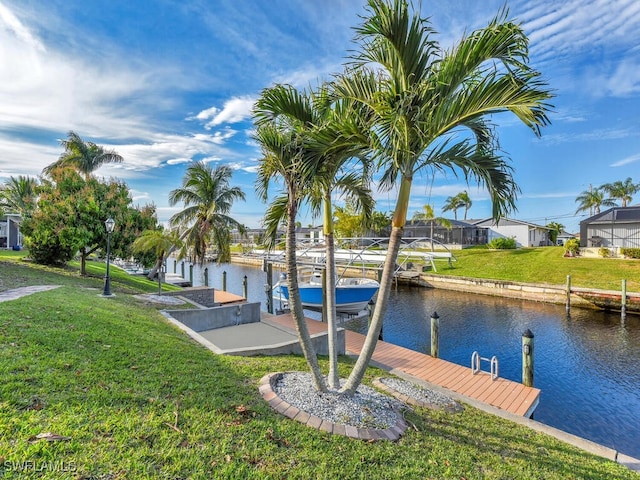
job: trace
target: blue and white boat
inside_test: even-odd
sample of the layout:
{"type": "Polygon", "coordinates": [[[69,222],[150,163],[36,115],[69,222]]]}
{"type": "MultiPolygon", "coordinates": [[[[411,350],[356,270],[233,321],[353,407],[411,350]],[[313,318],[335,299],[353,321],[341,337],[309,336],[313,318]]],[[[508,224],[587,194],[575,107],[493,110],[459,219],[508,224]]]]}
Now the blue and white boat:
{"type": "MultiPolygon", "coordinates": [[[[355,315],[365,309],[379,289],[379,281],[367,278],[340,277],[336,283],[336,312],[355,315]]],[[[322,310],[323,302],[322,279],[321,272],[315,269],[306,279],[304,275],[299,275],[299,287],[302,304],[304,308],[318,311],[322,310]]],[[[274,286],[274,299],[283,303],[287,303],[289,299],[289,292],[286,275],[274,286]]]]}

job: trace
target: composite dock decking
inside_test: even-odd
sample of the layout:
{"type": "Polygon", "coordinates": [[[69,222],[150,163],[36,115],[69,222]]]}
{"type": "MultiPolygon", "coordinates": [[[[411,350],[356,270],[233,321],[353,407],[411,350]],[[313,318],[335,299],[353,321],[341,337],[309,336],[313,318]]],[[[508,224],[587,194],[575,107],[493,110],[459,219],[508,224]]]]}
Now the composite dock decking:
{"type": "MultiPolygon", "coordinates": [[[[530,417],[538,403],[540,390],[507,379],[499,378],[492,380],[490,374],[483,372],[473,375],[471,368],[459,365],[383,341],[378,341],[372,359],[372,364],[393,372],[402,373],[447,389],[467,397],[520,416],[530,417]]],[[[346,353],[358,355],[364,343],[365,336],[358,333],[346,330],[346,353]]],[[[290,313],[270,318],[286,328],[296,328],[290,313]]],[[[307,323],[311,334],[320,333],[326,330],[326,323],[308,319],[307,323]]]]}

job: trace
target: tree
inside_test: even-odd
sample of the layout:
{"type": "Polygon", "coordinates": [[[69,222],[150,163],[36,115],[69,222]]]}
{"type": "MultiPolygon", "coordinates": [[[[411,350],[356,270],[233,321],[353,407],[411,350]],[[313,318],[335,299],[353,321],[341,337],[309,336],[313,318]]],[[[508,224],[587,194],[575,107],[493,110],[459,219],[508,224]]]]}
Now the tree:
{"type": "Polygon", "coordinates": [[[597,188],[596,189],[590,188],[590,189],[582,192],[576,197],[576,201],[579,205],[576,211],[576,214],[583,211],[589,211],[589,215],[599,214],[602,206],[612,207],[618,205],[611,199],[605,198],[603,191],[597,188]]]}
{"type": "Polygon", "coordinates": [[[376,155],[385,169],[382,179],[382,186],[399,185],[388,250],[375,310],[362,352],[342,390],[353,393],[362,380],[376,345],[388,303],[396,262],[407,214],[413,177],[417,172],[452,171],[483,184],[492,196],[493,217],[497,218],[514,209],[518,190],[506,160],[499,155],[496,132],[487,121],[497,112],[512,112],[537,135],[548,122],[546,101],[552,97],[538,72],[528,66],[528,39],[520,27],[507,19],[507,11],[503,10],[484,28],[470,33],[450,50],[442,51],[434,37],[434,32],[427,20],[409,12],[407,2],[400,0],[369,0],[366,15],[355,33],[361,47],[353,56],[350,70],[336,79],[336,89],[342,95],[360,102],[369,109],[374,122],[370,132],[376,155]]]}
{"type": "Polygon", "coordinates": [[[20,175],[16,177],[11,176],[0,189],[0,208],[4,209],[7,213],[15,213],[20,214],[24,219],[32,214],[36,206],[38,193],[37,190],[39,183],[37,179],[32,177],[20,175]]]}
{"type": "Polygon", "coordinates": [[[388,236],[391,223],[391,216],[387,213],[378,211],[374,211],[372,214],[369,226],[371,230],[375,236],[388,236]]]}
{"type": "Polygon", "coordinates": [[[352,201],[347,200],[344,206],[334,206],[334,227],[336,235],[341,238],[355,238],[360,236],[363,234],[366,223],[363,218],[363,217],[357,210],[352,201]]]}
{"type": "Polygon", "coordinates": [[[549,232],[550,242],[551,240],[552,245],[556,245],[557,239],[559,234],[561,234],[563,230],[564,232],[565,226],[560,223],[556,222],[551,222],[546,225],[546,226],[551,229],[549,232]]]}
{"type": "Polygon", "coordinates": [[[191,164],[187,169],[182,181],[182,187],[171,191],[169,195],[169,204],[173,206],[180,202],[184,203],[185,208],[171,217],[170,223],[180,228],[183,232],[182,237],[187,247],[191,249],[200,263],[204,263],[205,256],[209,245],[213,244],[217,251],[217,262],[221,263],[230,261],[230,233],[233,228],[237,228],[241,232],[245,231],[244,226],[230,216],[231,209],[235,201],[240,200],[245,201],[245,195],[239,187],[231,187],[230,182],[232,174],[231,168],[227,166],[218,166],[214,168],[203,162],[199,161],[191,164]]]}
{"type": "Polygon", "coordinates": [[[87,181],[91,174],[101,166],[108,163],[121,163],[124,159],[113,150],[107,150],[103,147],[91,142],[87,142],[83,140],[74,132],[70,131],[66,140],[61,140],[60,143],[65,149],[57,161],[44,168],[43,172],[49,175],[57,168],[70,166],[83,175],[87,181]]]}
{"type": "MultiPolygon", "coordinates": [[[[308,187],[308,178],[299,167],[303,156],[302,147],[296,129],[288,122],[259,121],[256,129],[255,138],[261,147],[262,155],[257,173],[256,190],[263,201],[267,201],[270,183],[281,179],[283,183],[283,192],[272,200],[265,213],[265,246],[272,249],[277,239],[277,232],[283,218],[286,217],[286,237],[285,260],[289,294],[289,303],[303,354],[310,368],[316,389],[320,391],[327,390],[307,326],[301,301],[298,283],[296,257],[296,241],[295,224],[297,213],[305,191],[308,187]]],[[[265,89],[256,105],[256,109],[268,110],[260,102],[270,94],[269,90],[265,89]]],[[[289,94],[297,96],[297,92],[289,90],[289,94]]]]}
{"type": "Polygon", "coordinates": [[[71,167],[59,167],[51,172],[51,177],[45,180],[40,188],[40,196],[33,214],[23,222],[22,230],[25,235],[32,256],[37,263],[63,265],[79,252],[81,260],[81,274],[86,276],[86,261],[88,256],[100,249],[106,248],[106,235],[104,221],[111,216],[116,222],[116,229],[111,236],[113,256],[130,252],[129,246],[140,232],[156,224],[155,209],[151,207],[140,210],[131,207],[132,201],[126,184],[118,182],[103,183],[92,177],[87,180],[71,167]]]}
{"type": "Polygon", "coordinates": [[[448,196],[442,208],[443,212],[449,211],[453,211],[454,215],[454,219],[457,220],[457,210],[465,206],[463,202],[460,199],[458,195],[454,196],[448,196]]]}
{"type": "Polygon", "coordinates": [[[421,212],[415,212],[412,218],[412,221],[422,221],[430,224],[430,229],[431,251],[434,251],[434,225],[437,224],[442,226],[448,229],[452,229],[452,224],[448,219],[441,217],[436,217],[432,206],[428,204],[424,204],[421,212]]]}
{"type": "MultiPolygon", "coordinates": [[[[177,230],[166,231],[161,225],[159,228],[144,231],[140,237],[133,242],[133,251],[142,253],[151,252],[155,255],[156,261],[154,269],[160,271],[165,260],[173,249],[181,246],[180,236],[177,230]]],[[[162,288],[162,274],[158,274],[159,294],[162,288]]]]}
{"type": "Polygon", "coordinates": [[[467,218],[467,214],[473,203],[466,190],[457,195],[459,201],[462,206],[465,210],[464,211],[464,219],[466,222],[467,218]]]}
{"type": "Polygon", "coordinates": [[[610,200],[616,199],[620,200],[623,208],[632,201],[632,196],[636,193],[640,191],[640,184],[634,184],[630,176],[624,182],[618,181],[602,185],[598,188],[609,194],[610,200]]]}

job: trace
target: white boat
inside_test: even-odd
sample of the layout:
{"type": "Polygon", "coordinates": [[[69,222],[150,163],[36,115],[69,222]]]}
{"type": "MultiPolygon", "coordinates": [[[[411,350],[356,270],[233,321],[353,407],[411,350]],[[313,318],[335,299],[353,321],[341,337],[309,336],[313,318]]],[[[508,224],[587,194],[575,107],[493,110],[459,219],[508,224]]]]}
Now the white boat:
{"type": "MultiPolygon", "coordinates": [[[[336,311],[340,313],[356,314],[365,309],[379,289],[379,282],[373,279],[365,278],[341,277],[336,281],[336,311]]],[[[298,284],[303,308],[321,311],[323,304],[322,276],[320,271],[315,270],[309,275],[299,274],[300,279],[298,284]]],[[[274,287],[274,301],[282,303],[288,303],[289,293],[286,274],[280,280],[274,287]]]]}

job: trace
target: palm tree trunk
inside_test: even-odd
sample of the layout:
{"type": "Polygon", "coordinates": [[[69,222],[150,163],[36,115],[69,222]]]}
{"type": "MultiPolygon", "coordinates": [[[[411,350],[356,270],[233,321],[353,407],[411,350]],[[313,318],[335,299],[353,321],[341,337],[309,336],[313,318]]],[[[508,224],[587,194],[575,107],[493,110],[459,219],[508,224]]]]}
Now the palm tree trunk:
{"type": "Polygon", "coordinates": [[[362,350],[350,375],[341,391],[350,396],[356,391],[362,380],[373,355],[383,323],[387,308],[393,281],[394,272],[399,250],[401,244],[408,207],[412,180],[408,177],[403,177],[399,191],[396,207],[392,221],[392,230],[390,236],[388,250],[383,269],[381,281],[374,312],[369,329],[362,350]]]}
{"type": "Polygon", "coordinates": [[[292,316],[295,322],[301,348],[304,356],[311,370],[315,386],[318,391],[324,392],[327,390],[325,382],[321,372],[315,350],[313,346],[302,306],[298,283],[296,257],[296,243],[295,224],[296,214],[295,195],[290,192],[290,203],[288,209],[288,216],[286,242],[286,267],[288,279],[289,301],[292,316]]]}
{"type": "Polygon", "coordinates": [[[336,296],[336,280],[335,249],[335,243],[331,204],[330,196],[324,199],[324,226],[326,249],[326,304],[326,313],[328,333],[329,367],[328,383],[330,388],[335,389],[340,388],[338,368],[337,339],[336,296]]]}

